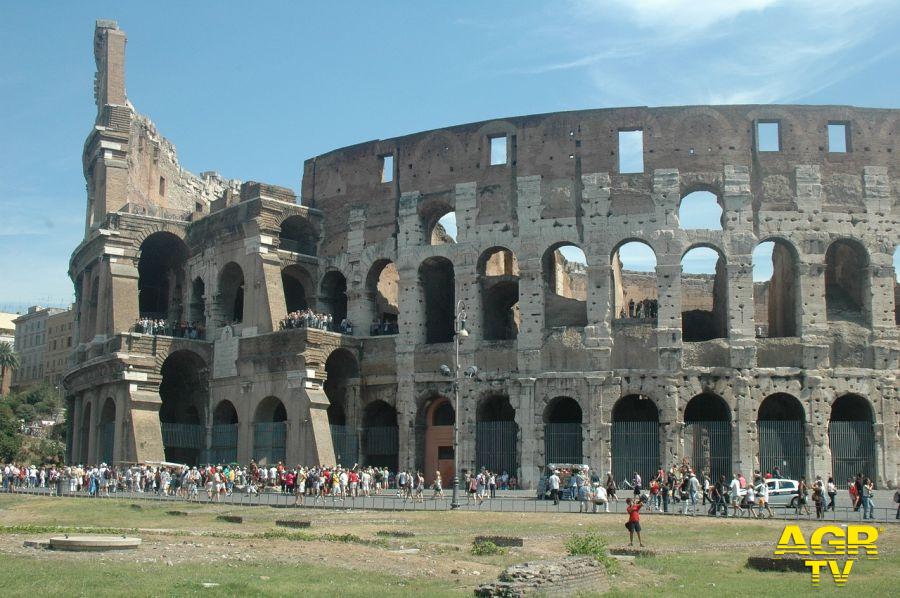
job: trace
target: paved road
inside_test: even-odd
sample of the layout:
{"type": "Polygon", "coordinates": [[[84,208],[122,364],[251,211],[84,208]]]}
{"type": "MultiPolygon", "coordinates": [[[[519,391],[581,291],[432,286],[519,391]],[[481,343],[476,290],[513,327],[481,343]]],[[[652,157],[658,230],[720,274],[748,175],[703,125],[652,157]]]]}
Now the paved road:
{"type": "MultiPolygon", "coordinates": [[[[301,506],[309,508],[388,510],[399,511],[443,511],[451,509],[449,491],[443,499],[434,499],[431,492],[426,493],[425,502],[406,500],[400,497],[393,491],[376,496],[349,498],[342,500],[325,499],[317,502],[308,497],[301,506]]],[[[479,505],[467,499],[465,493],[460,493],[460,510],[467,511],[512,512],[548,512],[579,513],[580,503],[574,501],[561,501],[559,505],[553,505],[552,501],[536,499],[533,491],[498,491],[496,498],[486,500],[479,505]]],[[[221,497],[221,503],[238,506],[268,506],[276,508],[291,508],[295,506],[295,497],[277,492],[265,492],[257,495],[236,494],[221,497]]],[[[862,522],[862,511],[855,512],[849,507],[849,499],[839,500],[836,511],[828,511],[823,521],[862,522]]],[[[160,496],[156,494],[120,491],[96,500],[138,500],[184,502],[184,498],[160,496]]],[[[896,517],[896,506],[879,506],[880,497],[876,496],[875,521],[885,523],[900,522],[896,517]]],[[[789,521],[800,520],[815,521],[815,511],[811,508],[812,515],[797,515],[792,508],[774,508],[775,518],[789,521]]],[[[610,512],[625,514],[625,500],[610,505],[610,512]]],[[[681,503],[669,506],[671,512],[662,516],[681,516],[681,503]]],[[[21,493],[49,495],[49,489],[21,489],[21,493]]],[[[64,491],[64,496],[83,498],[91,498],[84,492],[73,494],[64,491]]],[[[699,508],[696,516],[706,516],[707,506],[699,508]]],[[[200,493],[200,502],[208,503],[205,493],[200,493]]],[[[881,493],[890,499],[894,494],[881,493]]],[[[656,516],[657,512],[645,514],[656,516]]]]}

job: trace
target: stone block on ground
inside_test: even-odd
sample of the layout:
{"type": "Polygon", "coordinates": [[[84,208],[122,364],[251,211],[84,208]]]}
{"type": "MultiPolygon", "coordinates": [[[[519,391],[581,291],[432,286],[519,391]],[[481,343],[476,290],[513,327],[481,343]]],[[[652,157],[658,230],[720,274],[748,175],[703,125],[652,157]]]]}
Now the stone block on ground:
{"type": "Polygon", "coordinates": [[[491,542],[499,547],[523,547],[523,538],[519,537],[499,536],[476,536],[473,541],[474,544],[486,542],[491,542]]]}
{"type": "Polygon", "coordinates": [[[234,515],[220,515],[215,518],[218,520],[227,522],[232,523],[239,523],[239,524],[243,522],[243,517],[234,515]]]}
{"type": "Polygon", "coordinates": [[[276,520],[275,522],[276,526],[291,528],[307,528],[311,527],[311,521],[307,520],[276,520]]]}

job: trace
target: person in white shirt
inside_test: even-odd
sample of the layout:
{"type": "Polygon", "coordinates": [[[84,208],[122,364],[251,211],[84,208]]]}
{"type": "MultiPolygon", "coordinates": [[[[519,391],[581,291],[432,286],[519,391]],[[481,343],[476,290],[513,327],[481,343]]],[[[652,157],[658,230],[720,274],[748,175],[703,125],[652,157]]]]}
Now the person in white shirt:
{"type": "Polygon", "coordinates": [[[550,490],[551,499],[554,501],[554,505],[558,505],[559,501],[560,479],[557,470],[554,470],[548,479],[548,486],[550,490]]]}
{"type": "Polygon", "coordinates": [[[763,517],[763,507],[767,510],[770,519],[774,515],[769,503],[769,488],[764,478],[756,488],[757,502],[759,509],[759,517],[763,517]]]}
{"type": "Polygon", "coordinates": [[[740,493],[741,488],[739,478],[739,474],[735,473],[732,480],[729,488],[730,500],[733,510],[732,517],[738,517],[738,510],[742,516],[743,514],[743,510],[740,505],[741,498],[740,493]]]}
{"type": "Polygon", "coordinates": [[[758,517],[754,509],[756,502],[756,495],[754,487],[752,484],[747,484],[746,494],[745,496],[748,513],[748,517],[758,517]]]}
{"type": "Polygon", "coordinates": [[[605,512],[609,513],[609,507],[607,491],[603,484],[599,484],[594,488],[593,509],[594,513],[598,512],[601,505],[605,507],[605,512]]]}

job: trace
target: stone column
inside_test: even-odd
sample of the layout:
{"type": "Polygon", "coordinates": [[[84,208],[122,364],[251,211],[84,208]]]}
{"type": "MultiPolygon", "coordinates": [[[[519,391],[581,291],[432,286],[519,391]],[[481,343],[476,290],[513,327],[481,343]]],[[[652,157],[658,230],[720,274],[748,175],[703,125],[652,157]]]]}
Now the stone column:
{"type": "Polygon", "coordinates": [[[681,368],[682,341],[681,318],[681,269],[680,258],[675,254],[662,254],[657,257],[656,277],[658,290],[657,343],[659,354],[659,366],[662,370],[675,371],[681,368]]]}
{"type": "Polygon", "coordinates": [[[519,448],[520,470],[519,475],[520,487],[527,488],[535,488],[542,474],[536,464],[543,461],[543,447],[540,441],[542,435],[535,420],[535,379],[521,379],[515,387],[518,391],[518,397],[510,396],[511,400],[516,407],[515,414],[515,420],[519,428],[519,448]]]}

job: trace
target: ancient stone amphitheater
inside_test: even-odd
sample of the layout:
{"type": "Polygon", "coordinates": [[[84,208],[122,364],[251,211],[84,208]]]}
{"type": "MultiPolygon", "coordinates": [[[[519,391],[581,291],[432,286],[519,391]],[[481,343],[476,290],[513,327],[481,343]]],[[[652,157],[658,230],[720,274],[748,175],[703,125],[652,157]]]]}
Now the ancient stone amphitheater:
{"type": "Polygon", "coordinates": [[[776,467],[789,476],[868,474],[883,486],[896,484],[900,464],[897,289],[891,257],[900,242],[900,111],[839,106],[706,106],[585,110],[480,122],[354,145],[305,160],[300,198],[286,188],[188,173],[179,166],[174,149],[126,99],[124,81],[125,34],[112,21],[99,21],[95,36],[97,118],[82,155],[89,198],[84,239],[71,256],[70,273],[76,287],[78,342],[73,368],[66,377],[73,462],[210,461],[371,464],[453,473],[453,424],[460,425],[459,457],[462,469],[487,467],[533,486],[547,462],[586,463],[621,479],[684,461],[717,475],[776,467]],[[307,308],[333,317],[330,330],[305,326],[281,329],[286,314],[307,308]],[[682,208],[699,192],[712,200],[701,212],[715,224],[699,230],[684,226],[682,208]],[[697,247],[716,257],[709,273],[689,273],[683,258],[697,247]],[[771,277],[753,283],[754,250],[768,243],[771,277]],[[640,243],[652,266],[629,270],[623,246],[640,243]],[[134,324],[142,318],[165,319],[166,327],[151,334],[134,324]]]}

